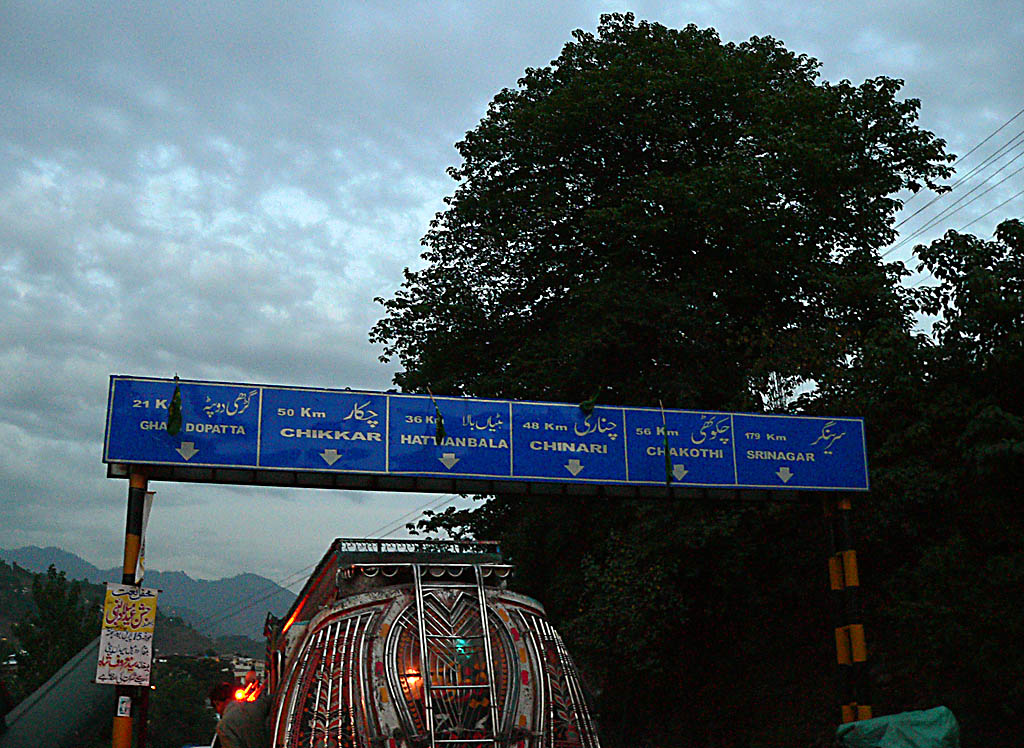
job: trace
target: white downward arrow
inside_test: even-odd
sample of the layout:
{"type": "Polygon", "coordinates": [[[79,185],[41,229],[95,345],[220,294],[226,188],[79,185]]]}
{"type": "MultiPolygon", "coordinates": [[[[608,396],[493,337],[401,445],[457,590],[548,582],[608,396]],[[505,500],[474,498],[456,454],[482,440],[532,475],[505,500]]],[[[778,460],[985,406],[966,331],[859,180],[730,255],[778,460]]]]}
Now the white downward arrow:
{"type": "Polygon", "coordinates": [[[341,456],[336,449],[325,449],[320,455],[325,461],[329,466],[334,466],[333,465],[341,456]]]}
{"type": "Polygon", "coordinates": [[[199,451],[194,446],[194,442],[182,442],[181,446],[175,450],[187,461],[199,451]]]}
{"type": "Polygon", "coordinates": [[[688,472],[684,465],[673,465],[673,469],[672,471],[673,475],[676,480],[681,480],[688,472]]]}
{"type": "Polygon", "coordinates": [[[459,460],[454,453],[443,453],[442,457],[438,458],[440,461],[446,468],[451,469],[459,460]]]}
{"type": "Polygon", "coordinates": [[[583,470],[583,466],[579,460],[574,458],[569,460],[565,466],[568,471],[575,477],[583,470]]]}
{"type": "Polygon", "coordinates": [[[788,481],[792,476],[793,474],[789,468],[783,465],[775,474],[781,479],[783,483],[788,483],[788,481]]]}

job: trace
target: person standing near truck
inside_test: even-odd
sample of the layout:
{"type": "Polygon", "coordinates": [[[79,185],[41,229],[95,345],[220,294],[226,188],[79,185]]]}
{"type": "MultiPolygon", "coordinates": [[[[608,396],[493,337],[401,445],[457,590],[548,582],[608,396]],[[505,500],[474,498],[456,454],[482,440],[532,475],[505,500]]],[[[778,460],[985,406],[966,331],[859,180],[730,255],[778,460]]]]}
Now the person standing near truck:
{"type": "Polygon", "coordinates": [[[253,701],[244,700],[240,701],[235,698],[236,686],[229,682],[222,682],[212,687],[209,692],[210,701],[220,718],[217,725],[216,734],[213,745],[222,748],[268,748],[270,741],[267,723],[270,701],[264,691],[253,701]]]}

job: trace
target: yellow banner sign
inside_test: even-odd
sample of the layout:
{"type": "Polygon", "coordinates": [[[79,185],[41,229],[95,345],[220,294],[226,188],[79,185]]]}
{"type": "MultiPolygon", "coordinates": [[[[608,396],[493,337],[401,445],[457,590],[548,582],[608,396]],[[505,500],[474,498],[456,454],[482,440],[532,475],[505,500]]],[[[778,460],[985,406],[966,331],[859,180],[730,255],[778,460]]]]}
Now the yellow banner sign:
{"type": "Polygon", "coordinates": [[[140,631],[153,632],[155,627],[157,590],[137,588],[132,586],[109,584],[106,593],[102,628],[123,631],[140,631]]]}

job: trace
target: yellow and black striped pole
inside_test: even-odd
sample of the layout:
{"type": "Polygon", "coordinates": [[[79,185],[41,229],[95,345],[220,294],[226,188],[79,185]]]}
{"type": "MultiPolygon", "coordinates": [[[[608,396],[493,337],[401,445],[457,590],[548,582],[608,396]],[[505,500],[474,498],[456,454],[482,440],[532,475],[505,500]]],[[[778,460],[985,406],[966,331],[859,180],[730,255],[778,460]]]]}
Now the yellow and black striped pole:
{"type": "MultiPolygon", "coordinates": [[[[147,477],[142,473],[134,471],[130,473],[122,574],[122,584],[134,585],[136,569],[142,541],[144,506],[148,484],[147,477]]],[[[114,717],[112,735],[112,748],[131,748],[133,723],[131,702],[134,696],[136,701],[141,701],[137,696],[141,689],[128,686],[117,686],[118,710],[114,717]],[[124,698],[129,699],[125,710],[121,705],[124,698]]],[[[140,736],[140,745],[144,745],[145,737],[143,732],[140,736]]],[[[143,693],[142,698],[146,697],[149,693],[143,693]]]]}
{"type": "Polygon", "coordinates": [[[848,498],[833,499],[827,496],[824,502],[829,551],[828,563],[831,605],[834,624],[840,700],[840,715],[842,723],[871,718],[872,712],[867,663],[867,650],[859,594],[859,576],[856,553],[853,547],[850,518],[851,504],[848,498]]]}
{"type": "Polygon", "coordinates": [[[860,597],[859,575],[856,552],[853,547],[850,516],[852,508],[850,498],[843,497],[837,503],[837,547],[842,560],[845,602],[846,623],[850,645],[852,676],[855,704],[856,720],[869,719],[872,715],[866,641],[860,597]]]}
{"type": "Polygon", "coordinates": [[[828,567],[830,588],[829,599],[831,614],[834,630],[837,667],[837,689],[840,705],[840,721],[844,724],[855,720],[852,672],[852,662],[849,635],[845,622],[844,578],[842,558],[837,549],[835,518],[836,510],[835,503],[830,497],[826,497],[823,502],[825,518],[825,526],[828,545],[828,567]]]}

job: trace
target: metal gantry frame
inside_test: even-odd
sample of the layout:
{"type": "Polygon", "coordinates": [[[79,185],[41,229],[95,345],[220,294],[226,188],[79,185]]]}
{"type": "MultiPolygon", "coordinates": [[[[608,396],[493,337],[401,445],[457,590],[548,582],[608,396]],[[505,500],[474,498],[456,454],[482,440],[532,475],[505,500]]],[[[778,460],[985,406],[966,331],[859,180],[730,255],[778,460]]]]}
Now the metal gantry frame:
{"type": "MultiPolygon", "coordinates": [[[[485,570],[509,570],[505,563],[481,560],[456,562],[451,557],[472,548],[479,551],[481,542],[338,539],[337,550],[359,556],[411,551],[429,556],[436,554],[438,559],[371,565],[376,566],[404,566],[412,570],[426,729],[431,748],[469,744],[499,746],[501,723],[496,684],[486,586],[484,582],[485,570]],[[480,620],[485,683],[434,684],[432,663],[438,658],[429,645],[430,640],[457,639],[453,634],[428,633],[426,596],[440,590],[461,590],[477,603],[480,620]],[[435,692],[470,689],[487,693],[490,728],[485,736],[466,738],[438,737],[435,692]],[[453,581],[468,569],[472,569],[473,580],[453,581]],[[437,581],[430,581],[431,569],[443,571],[437,581]]],[[[859,576],[851,526],[852,507],[849,492],[820,492],[825,510],[829,579],[833,609],[841,723],[872,718],[865,632],[859,594],[859,576]]],[[[148,486],[149,472],[138,468],[130,469],[123,570],[123,583],[133,584],[142,531],[142,501],[148,486]]],[[[114,716],[113,748],[129,748],[133,727],[139,728],[139,744],[144,747],[146,691],[119,687],[118,694],[136,697],[135,714],[114,716]]],[[[562,667],[571,667],[560,639],[556,642],[562,667]]],[[[579,708],[586,712],[585,698],[573,693],[579,708]]],[[[335,631],[335,652],[339,631],[335,631]]],[[[350,694],[350,711],[354,701],[350,694]]]]}

